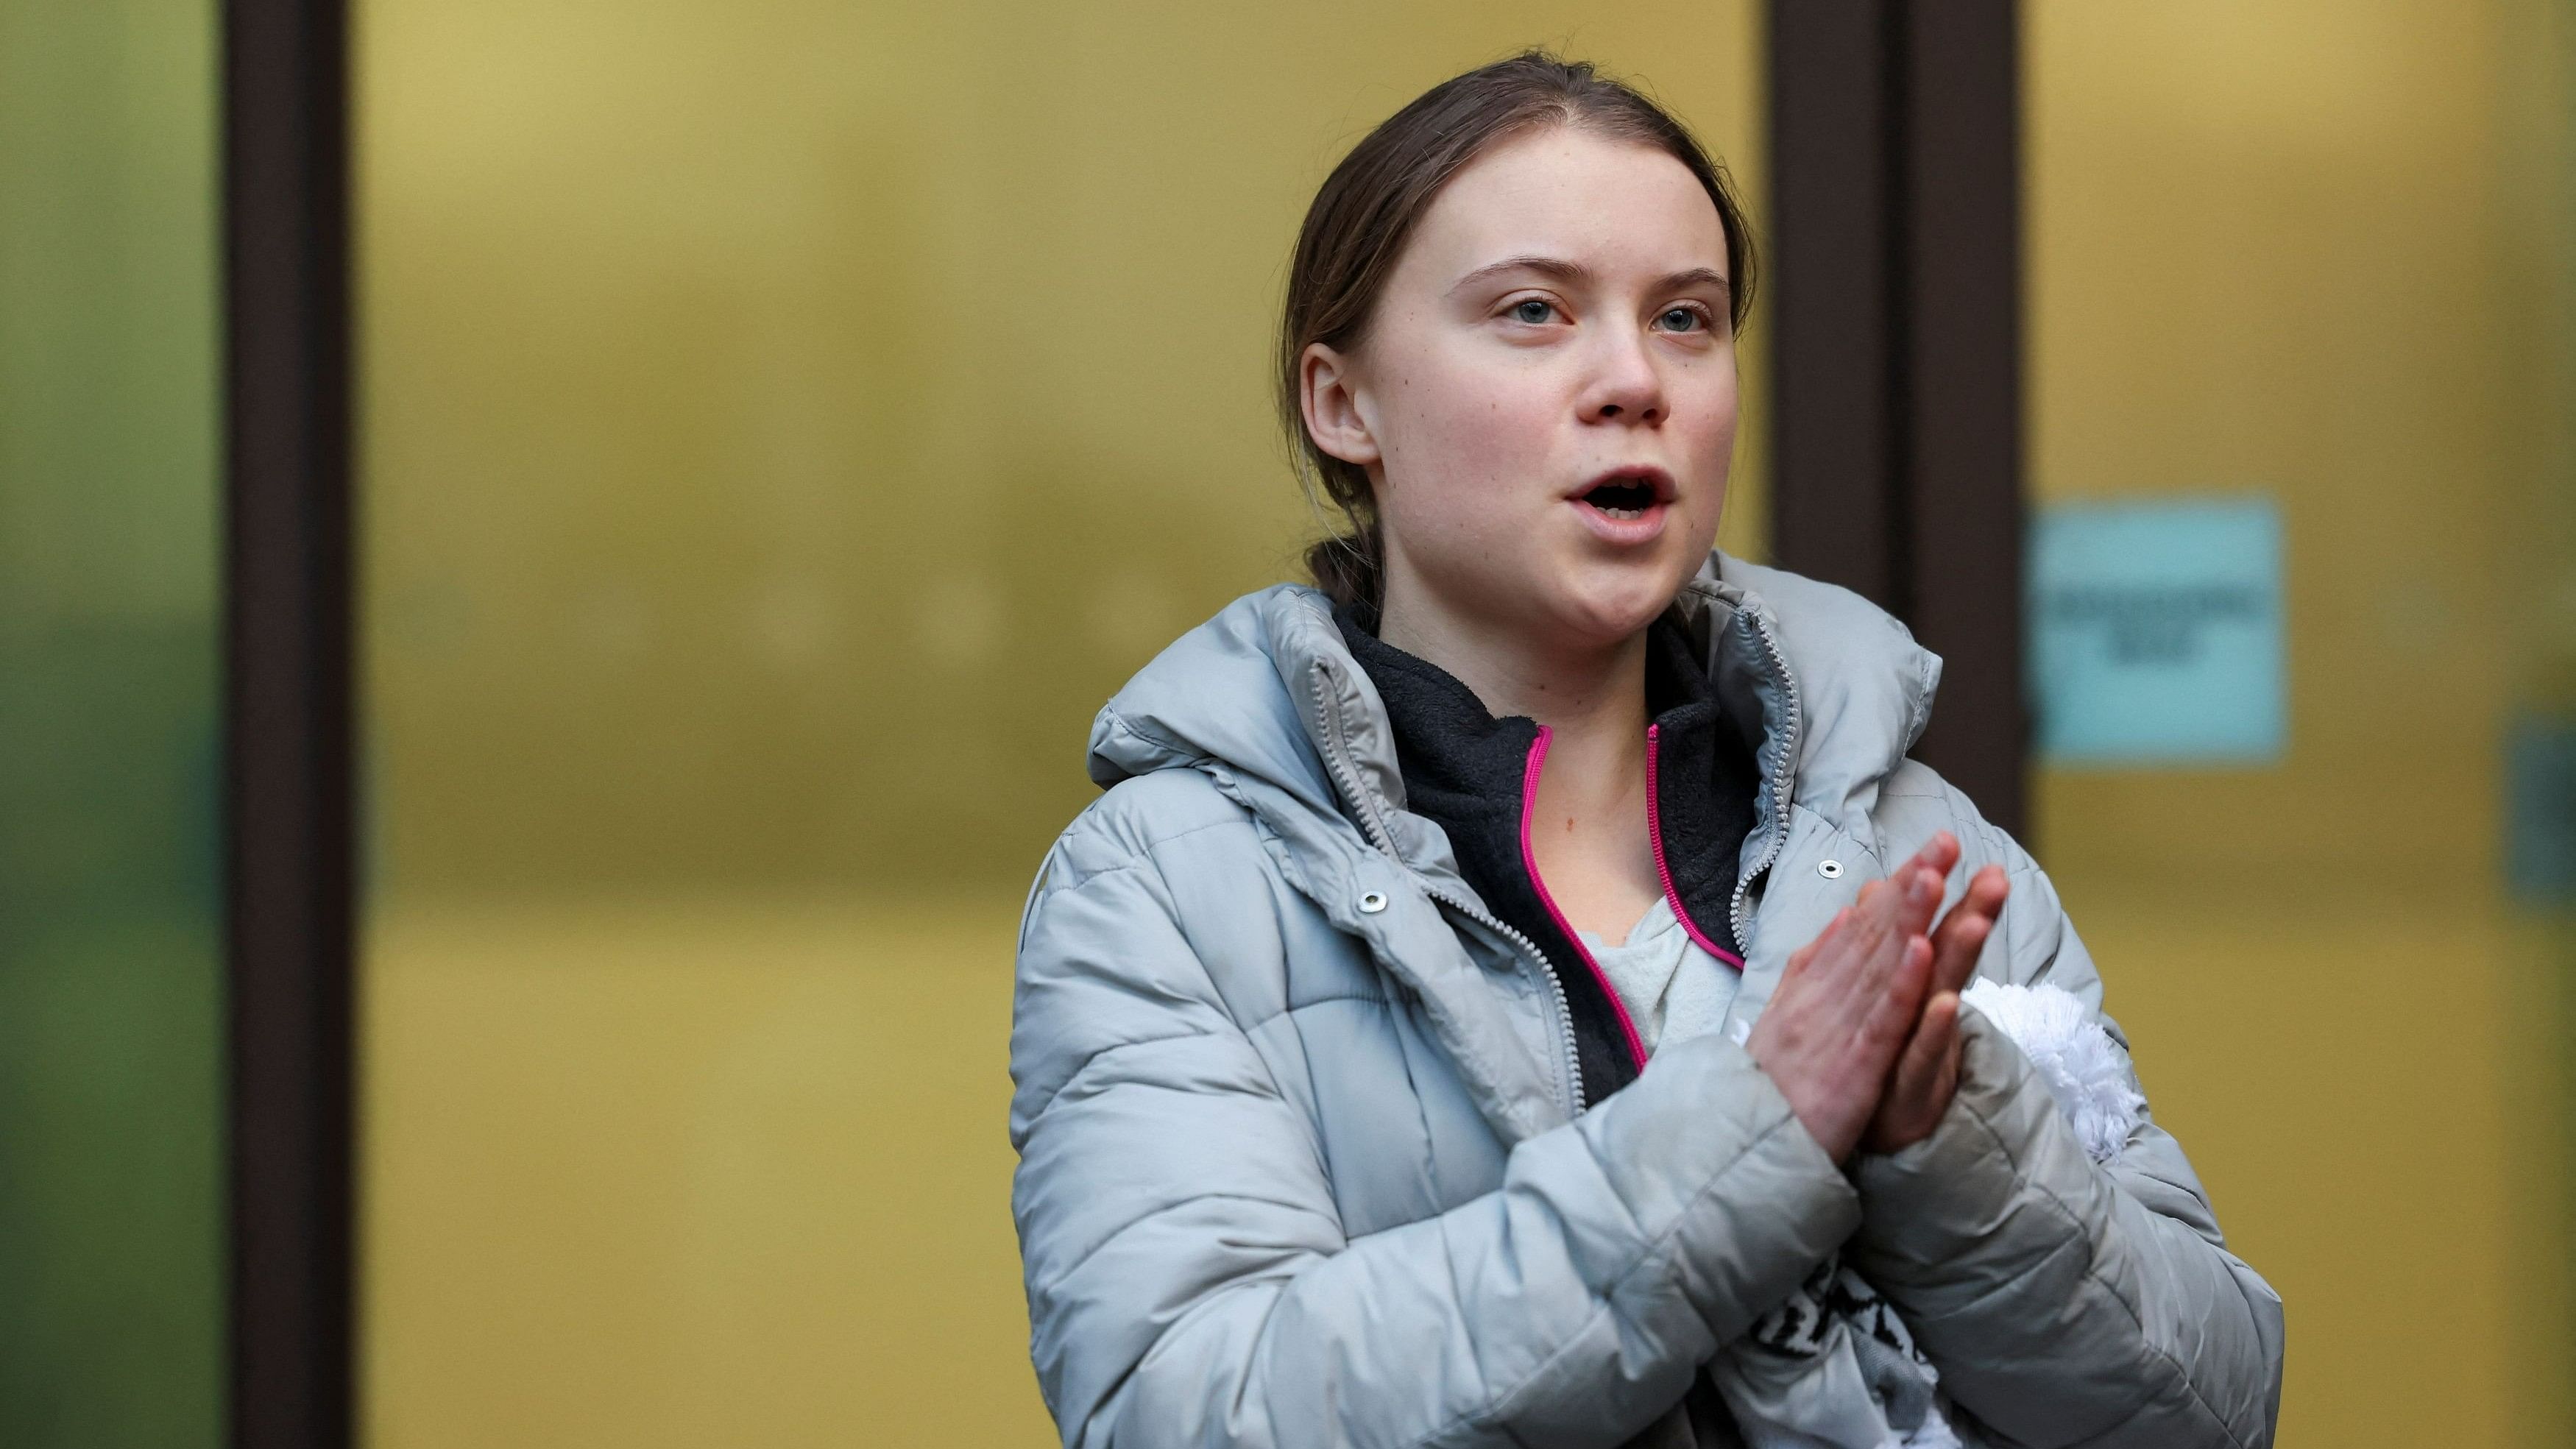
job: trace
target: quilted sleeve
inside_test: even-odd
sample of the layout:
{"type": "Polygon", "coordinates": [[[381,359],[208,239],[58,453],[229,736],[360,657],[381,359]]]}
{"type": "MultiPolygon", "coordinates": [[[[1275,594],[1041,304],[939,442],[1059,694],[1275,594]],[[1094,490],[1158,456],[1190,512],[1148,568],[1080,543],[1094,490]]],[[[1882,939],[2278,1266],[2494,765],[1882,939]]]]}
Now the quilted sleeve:
{"type": "MultiPolygon", "coordinates": [[[[1957,1404],[2012,1443],[2038,1449],[2066,1446],[2254,1446],[2272,1443],[2284,1360],[2282,1301],[2257,1273],[2228,1251],[2208,1198],[2178,1143],[2144,1110],[2106,1162],[2096,1160],[2016,1044],[1972,1008],[1962,1014],[1966,1032],[1962,1078],[1953,1107],[1932,1137],[1892,1156],[1861,1158],[1854,1168],[1864,1210],[1851,1261],[1898,1306],[1957,1404]]],[[[2071,992],[2109,1032],[2131,1092],[2138,1088],[2123,1035],[2100,1013],[2102,981],[2042,870],[1950,790],[1947,811],[1970,854],[1961,875],[1984,859],[2001,860],[2012,876],[2012,895],[1979,974],[2014,984],[2049,983],[2071,992]]]]}
{"type": "Polygon", "coordinates": [[[1358,1237],[1344,1232],[1311,1123],[1282,1092],[1178,926],[1164,880],[1150,858],[1043,878],[1023,929],[1013,1016],[1015,1195],[1037,1375],[1068,1449],[1176,1449],[1185,1446],[1617,1445],[1681,1399],[1697,1365],[1800,1281],[1858,1222],[1856,1195],[1740,1047],[1714,1036],[1664,1051],[1635,1083],[1578,1120],[1517,1144],[1500,1188],[1432,1217],[1358,1237]]]}

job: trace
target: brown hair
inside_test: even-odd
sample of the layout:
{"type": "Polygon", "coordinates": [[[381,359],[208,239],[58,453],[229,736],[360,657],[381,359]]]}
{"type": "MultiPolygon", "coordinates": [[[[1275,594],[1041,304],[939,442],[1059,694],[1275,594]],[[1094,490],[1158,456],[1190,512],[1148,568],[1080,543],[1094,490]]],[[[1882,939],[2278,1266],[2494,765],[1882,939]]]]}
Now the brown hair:
{"type": "Polygon", "coordinates": [[[1680,161],[1700,183],[1718,210],[1725,235],[1732,292],[1731,323],[1740,330],[1753,293],[1755,262],[1750,234],[1728,178],[1678,119],[1628,84],[1597,75],[1593,66],[1532,49],[1439,83],[1380,124],[1342,159],[1318,190],[1301,228],[1290,271],[1278,344],[1278,403],[1301,479],[1343,511],[1351,530],[1311,546],[1305,560],[1317,584],[1338,602],[1379,599],[1382,586],[1381,534],[1365,469],[1322,452],[1304,426],[1299,359],[1312,342],[1346,350],[1358,344],[1411,232],[1445,183],[1492,144],[1538,128],[1574,124],[1602,137],[1652,146],[1680,161]]]}

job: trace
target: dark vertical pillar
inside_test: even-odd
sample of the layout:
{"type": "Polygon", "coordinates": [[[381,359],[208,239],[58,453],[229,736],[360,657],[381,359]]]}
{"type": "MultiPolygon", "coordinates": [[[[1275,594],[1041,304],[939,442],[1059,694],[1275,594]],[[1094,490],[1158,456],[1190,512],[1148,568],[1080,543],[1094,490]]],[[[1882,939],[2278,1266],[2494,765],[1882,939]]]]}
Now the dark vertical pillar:
{"type": "Polygon", "coordinates": [[[227,354],[227,626],[226,777],[230,1019],[231,1441],[244,1449],[336,1449],[352,1440],[352,628],[344,13],[337,0],[229,0],[224,9],[224,248],[227,354]]]}
{"type": "Polygon", "coordinates": [[[1771,352],[1774,397],[1775,549],[1788,566],[1849,586],[1891,611],[1904,612],[1900,428],[1891,382],[1900,353],[1896,294],[1900,214],[1894,187],[1892,59],[1886,0],[1780,0],[1770,12],[1771,352]]]}
{"type": "Polygon", "coordinates": [[[2021,681],[2022,476],[2017,6],[2010,0],[1784,0],[1771,8],[1776,548],[1785,565],[1851,586],[1899,615],[1946,663],[1938,710],[1917,754],[1964,788],[1999,825],[2024,831],[2028,729],[2021,681]]]}
{"type": "Polygon", "coordinates": [[[1906,68],[1906,367],[1914,586],[1907,621],[1946,662],[1939,707],[1919,755],[1966,789],[1988,815],[2016,832],[2024,829],[2028,731],[2022,669],[2023,538],[2018,33],[2014,0],[1915,0],[1904,5],[1906,68]]]}

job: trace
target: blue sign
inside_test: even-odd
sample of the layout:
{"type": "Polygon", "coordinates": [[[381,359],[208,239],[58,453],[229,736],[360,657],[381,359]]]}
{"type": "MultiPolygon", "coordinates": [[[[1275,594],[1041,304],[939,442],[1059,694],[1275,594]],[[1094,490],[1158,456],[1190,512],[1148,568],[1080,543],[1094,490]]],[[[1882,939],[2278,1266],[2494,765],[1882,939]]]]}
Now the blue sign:
{"type": "Polygon", "coordinates": [[[2507,736],[2506,767],[2507,874],[2514,891],[2527,900],[2543,903],[2576,903],[2576,719],[2526,713],[2515,719],[2507,736]]]}
{"type": "Polygon", "coordinates": [[[2055,506],[2037,515],[2029,554],[2030,680],[2041,752],[2051,763],[2099,766],[2253,764],[2276,762],[2287,746],[2281,526],[2277,509],[2267,497],[2241,496],[2055,506]]]}

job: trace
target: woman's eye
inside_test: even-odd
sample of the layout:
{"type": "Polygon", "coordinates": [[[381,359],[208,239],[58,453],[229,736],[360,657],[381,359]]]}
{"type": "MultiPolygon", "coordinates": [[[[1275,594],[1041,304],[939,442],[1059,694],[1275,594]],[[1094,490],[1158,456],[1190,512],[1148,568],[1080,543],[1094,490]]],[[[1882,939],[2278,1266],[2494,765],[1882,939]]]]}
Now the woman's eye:
{"type": "Polygon", "coordinates": [[[1658,321],[1666,330],[1686,331],[1704,322],[1701,314],[1691,307],[1674,307],[1661,314],[1658,321]]]}
{"type": "Polygon", "coordinates": [[[1550,303],[1539,299],[1528,299],[1515,304],[1511,310],[1514,320],[1533,325],[1548,322],[1555,311],[1550,303]]]}

